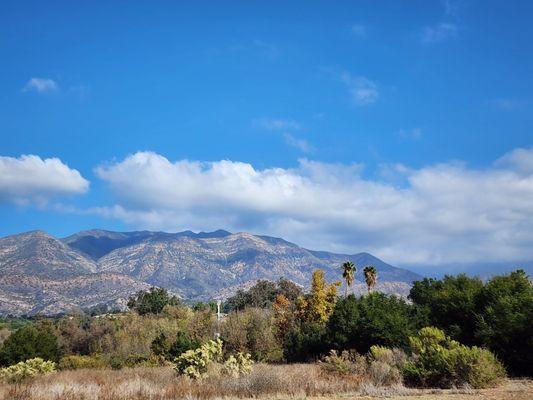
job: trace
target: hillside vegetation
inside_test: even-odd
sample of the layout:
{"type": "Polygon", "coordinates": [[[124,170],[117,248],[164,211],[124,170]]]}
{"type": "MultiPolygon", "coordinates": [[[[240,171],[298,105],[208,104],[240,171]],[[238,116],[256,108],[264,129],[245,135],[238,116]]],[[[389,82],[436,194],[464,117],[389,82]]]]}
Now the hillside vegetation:
{"type": "MultiPolygon", "coordinates": [[[[270,394],[295,394],[294,381],[305,379],[299,392],[308,395],[335,394],[367,390],[391,390],[402,393],[407,387],[432,388],[491,388],[503,382],[507,374],[523,376],[532,375],[533,301],[533,286],[523,270],[495,277],[485,283],[463,275],[446,277],[441,280],[427,279],[414,283],[409,300],[373,291],[379,272],[371,268],[366,269],[367,294],[357,297],[353,294],[355,265],[347,262],[338,272],[347,289],[340,295],[342,282],[328,282],[323,271],[317,269],[313,274],[309,292],[304,293],[298,285],[286,280],[275,282],[261,281],[247,291],[240,291],[221,306],[225,314],[217,321],[215,303],[184,304],[165,290],[156,288],[140,292],[129,300],[130,312],[96,315],[76,314],[55,318],[35,318],[29,322],[12,320],[3,322],[0,349],[1,377],[7,383],[16,381],[29,385],[34,381],[45,385],[54,381],[56,375],[69,379],[80,376],[54,372],[59,370],[149,368],[135,376],[148,376],[151,382],[159,372],[168,377],[168,385],[159,398],[166,398],[169,389],[174,394],[195,393],[200,397],[227,396],[247,397],[270,394]],[[203,392],[191,380],[207,380],[213,391],[203,392]],[[30,366],[41,366],[39,359],[48,362],[42,372],[30,366]],[[46,372],[47,377],[37,378],[46,372]]],[[[15,390],[8,384],[4,390],[15,390]]]]}

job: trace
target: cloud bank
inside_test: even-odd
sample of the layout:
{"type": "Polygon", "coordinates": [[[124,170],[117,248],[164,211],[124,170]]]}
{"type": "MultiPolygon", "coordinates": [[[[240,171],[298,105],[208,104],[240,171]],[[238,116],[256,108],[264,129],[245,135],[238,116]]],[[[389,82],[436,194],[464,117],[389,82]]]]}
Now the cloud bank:
{"type": "Polygon", "coordinates": [[[103,165],[96,169],[96,174],[108,184],[117,200],[115,206],[96,208],[93,212],[122,220],[141,228],[169,230],[193,229],[200,230],[224,228],[236,231],[244,230],[281,236],[310,248],[352,252],[369,251],[394,263],[405,264],[441,264],[457,262],[506,261],[533,259],[533,149],[518,149],[503,156],[489,168],[478,170],[456,162],[440,164],[414,169],[401,165],[384,166],[390,172],[379,179],[364,179],[360,164],[347,165],[322,163],[302,159],[296,168],[270,168],[259,170],[246,163],[225,160],[212,162],[182,160],[173,162],[156,153],[138,152],[119,162],[103,165]]]}
{"type": "Polygon", "coordinates": [[[35,155],[24,155],[18,158],[0,156],[0,202],[11,202],[22,204],[34,203],[38,205],[44,205],[52,198],[57,196],[79,194],[86,192],[89,186],[89,182],[81,176],[78,171],[69,167],[57,158],[42,159],[35,155]]]}

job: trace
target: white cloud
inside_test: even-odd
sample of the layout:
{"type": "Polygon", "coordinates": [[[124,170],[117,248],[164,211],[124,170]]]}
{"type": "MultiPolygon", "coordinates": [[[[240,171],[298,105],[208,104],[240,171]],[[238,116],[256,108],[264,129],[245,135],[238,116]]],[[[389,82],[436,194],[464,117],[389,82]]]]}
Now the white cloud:
{"type": "Polygon", "coordinates": [[[296,168],[271,168],[259,170],[246,163],[229,161],[203,162],[184,160],[173,162],[158,154],[147,152],[136,153],[119,162],[96,168],[97,175],[108,183],[116,197],[117,205],[93,210],[100,214],[120,219],[140,228],[173,230],[190,229],[202,230],[223,228],[236,231],[243,230],[280,236],[311,248],[350,252],[369,251],[391,262],[401,264],[440,264],[456,262],[533,260],[533,149],[517,149],[503,157],[489,168],[482,170],[471,169],[460,163],[446,163],[415,169],[400,165],[390,167],[399,178],[394,182],[377,179],[373,180],[362,178],[360,164],[344,165],[301,160],[296,168]]]}
{"type": "Polygon", "coordinates": [[[496,161],[496,165],[505,168],[511,169],[515,171],[519,172],[525,175],[533,174],[533,155],[532,157],[533,149],[528,149],[518,148],[511,151],[506,154],[496,161]]]}
{"type": "Polygon", "coordinates": [[[294,137],[293,135],[289,133],[285,133],[284,136],[285,142],[289,145],[296,148],[305,153],[311,153],[315,151],[315,149],[313,145],[306,140],[304,139],[294,137]]]}
{"type": "Polygon", "coordinates": [[[366,35],[367,31],[365,26],[361,24],[355,24],[351,26],[350,31],[352,34],[354,36],[362,38],[366,37],[366,35]]]}
{"type": "Polygon", "coordinates": [[[7,201],[21,204],[32,203],[43,205],[54,196],[80,194],[86,192],[89,186],[89,182],[81,176],[77,170],[70,168],[59,159],[55,158],[42,159],[35,155],[24,155],[18,158],[0,156],[0,201],[7,201]]]}
{"type": "Polygon", "coordinates": [[[39,93],[52,92],[58,90],[58,84],[54,80],[50,79],[34,77],[29,80],[24,87],[22,91],[35,91],[39,93]]]}
{"type": "Polygon", "coordinates": [[[421,41],[424,43],[437,43],[445,41],[445,40],[457,38],[459,31],[456,25],[449,23],[440,23],[434,26],[427,26],[423,28],[421,36],[421,41]]]}
{"type": "Polygon", "coordinates": [[[340,76],[340,80],[347,86],[350,92],[352,99],[355,104],[359,106],[363,106],[375,103],[379,97],[379,92],[376,83],[363,76],[353,76],[347,72],[343,72],[340,76]]]}
{"type": "Polygon", "coordinates": [[[298,122],[288,119],[264,118],[258,118],[253,120],[254,125],[263,129],[276,131],[285,130],[299,130],[301,126],[298,122]]]}

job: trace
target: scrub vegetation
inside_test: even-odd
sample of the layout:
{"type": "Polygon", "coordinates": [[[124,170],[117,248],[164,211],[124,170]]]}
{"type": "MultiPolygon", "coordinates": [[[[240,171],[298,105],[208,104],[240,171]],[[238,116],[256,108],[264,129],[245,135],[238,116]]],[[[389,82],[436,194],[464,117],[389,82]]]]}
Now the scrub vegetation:
{"type": "Polygon", "coordinates": [[[214,303],[185,304],[162,289],[141,292],[129,300],[131,311],[97,315],[84,313],[19,321],[7,319],[0,323],[0,397],[18,399],[146,399],[294,396],[333,396],[345,394],[374,396],[425,395],[431,390],[443,390],[453,396],[521,383],[517,393],[532,393],[530,380],[509,381],[507,377],[526,377],[533,373],[533,285],[522,270],[485,281],[461,275],[415,282],[408,300],[373,291],[379,272],[373,267],[364,268],[368,293],[358,298],[350,292],[356,266],[346,264],[339,268],[339,282],[327,282],[321,269],[314,271],[308,292],[287,280],[276,282],[260,281],[248,291],[241,291],[224,303],[222,319],[218,322],[214,303]]]}

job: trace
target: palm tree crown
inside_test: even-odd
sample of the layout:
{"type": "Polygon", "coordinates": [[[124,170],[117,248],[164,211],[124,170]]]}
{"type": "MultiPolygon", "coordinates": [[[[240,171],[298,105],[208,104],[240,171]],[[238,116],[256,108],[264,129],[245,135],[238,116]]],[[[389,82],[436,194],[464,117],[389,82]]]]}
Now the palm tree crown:
{"type": "Polygon", "coordinates": [[[364,268],[364,273],[365,279],[368,289],[369,292],[373,289],[377,282],[377,272],[375,267],[371,266],[368,266],[364,268]]]}
{"type": "Polygon", "coordinates": [[[348,292],[348,288],[352,285],[355,280],[355,274],[357,270],[357,269],[353,262],[349,261],[347,261],[342,264],[343,271],[343,275],[342,276],[346,283],[345,290],[345,297],[347,297],[348,292]]]}

